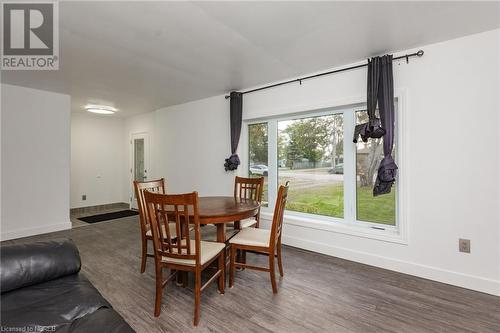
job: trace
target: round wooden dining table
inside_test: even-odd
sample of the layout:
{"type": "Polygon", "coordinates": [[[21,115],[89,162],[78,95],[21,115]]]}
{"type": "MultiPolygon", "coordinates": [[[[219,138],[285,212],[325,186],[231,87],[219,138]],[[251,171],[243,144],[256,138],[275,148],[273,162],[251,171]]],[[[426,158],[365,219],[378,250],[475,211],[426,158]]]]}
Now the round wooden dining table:
{"type": "Polygon", "coordinates": [[[256,216],[258,214],[260,206],[259,202],[249,199],[242,199],[233,197],[217,196],[208,196],[204,197],[199,197],[199,208],[200,224],[214,224],[217,228],[217,242],[226,242],[225,228],[227,223],[239,223],[239,221],[256,216]]]}

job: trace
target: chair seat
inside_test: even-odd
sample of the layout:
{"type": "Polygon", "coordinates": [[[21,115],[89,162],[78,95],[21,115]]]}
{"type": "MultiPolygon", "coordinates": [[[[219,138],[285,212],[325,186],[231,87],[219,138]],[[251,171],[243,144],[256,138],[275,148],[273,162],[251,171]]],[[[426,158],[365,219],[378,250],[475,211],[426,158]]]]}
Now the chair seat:
{"type": "MultiPolygon", "coordinates": [[[[200,241],[200,261],[201,265],[203,265],[212,259],[216,256],[225,248],[225,244],[216,242],[200,241]]],[[[195,266],[195,260],[185,259],[172,258],[163,256],[162,259],[163,262],[168,263],[184,265],[189,266],[195,266]]],[[[195,243],[196,243],[193,239],[190,243],[191,253],[195,253],[195,243]]],[[[187,253],[185,249],[183,249],[183,253],[187,253]]]]}
{"type": "Polygon", "coordinates": [[[240,225],[241,229],[251,227],[257,224],[257,221],[255,217],[253,217],[251,218],[245,219],[240,221],[240,225]]]}
{"type": "MultiPolygon", "coordinates": [[[[255,217],[253,217],[251,218],[245,219],[240,221],[240,227],[241,229],[251,227],[257,224],[257,221],[255,217]]],[[[234,223],[227,223],[226,226],[227,229],[232,228],[234,228],[234,223]]]]}
{"type": "Polygon", "coordinates": [[[238,234],[228,241],[231,244],[235,244],[252,246],[265,247],[269,247],[270,238],[270,234],[271,234],[270,230],[255,228],[246,228],[241,230],[238,234]]]}

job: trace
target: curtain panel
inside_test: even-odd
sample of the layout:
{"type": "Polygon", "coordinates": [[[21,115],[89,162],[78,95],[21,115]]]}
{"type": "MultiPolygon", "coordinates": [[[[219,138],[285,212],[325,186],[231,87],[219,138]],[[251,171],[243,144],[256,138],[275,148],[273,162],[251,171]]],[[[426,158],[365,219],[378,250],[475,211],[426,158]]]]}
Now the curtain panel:
{"type": "Polygon", "coordinates": [[[392,149],[394,141],[394,93],[392,63],[392,55],[387,55],[380,57],[374,57],[368,60],[367,91],[367,111],[369,119],[367,123],[360,124],[355,127],[353,142],[357,143],[359,136],[365,143],[371,138],[383,138],[384,157],[381,162],[378,170],[373,192],[373,196],[389,193],[397,175],[398,168],[393,159],[392,154],[392,149]],[[377,104],[379,111],[380,119],[376,117],[377,104]]]}
{"type": "Polygon", "coordinates": [[[230,123],[231,145],[231,156],[225,160],[224,166],[226,171],[236,170],[240,164],[239,156],[236,153],[238,146],[241,132],[242,120],[242,114],[243,94],[239,92],[230,92],[230,123]]]}
{"type": "Polygon", "coordinates": [[[392,152],[394,141],[394,126],[395,116],[394,103],[393,64],[392,55],[386,55],[381,58],[379,88],[377,98],[378,99],[379,111],[382,125],[385,131],[383,142],[384,157],[381,162],[377,173],[377,177],[373,191],[374,196],[389,193],[397,175],[398,168],[392,156],[392,152]]]}

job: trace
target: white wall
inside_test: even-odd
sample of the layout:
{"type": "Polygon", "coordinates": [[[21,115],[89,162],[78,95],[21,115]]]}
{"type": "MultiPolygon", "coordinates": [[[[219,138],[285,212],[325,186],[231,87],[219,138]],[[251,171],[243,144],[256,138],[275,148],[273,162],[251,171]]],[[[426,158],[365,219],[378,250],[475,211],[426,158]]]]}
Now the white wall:
{"type": "MultiPolygon", "coordinates": [[[[404,213],[409,227],[408,244],[400,244],[287,224],[284,233],[284,243],[344,258],[490,293],[500,295],[500,259],[499,168],[499,61],[500,29],[441,43],[419,47],[426,52],[424,57],[395,65],[395,89],[405,91],[406,130],[404,136],[407,148],[406,163],[408,206],[404,213]],[[458,253],[458,238],[471,238],[472,254],[458,253]]],[[[235,173],[224,173],[223,162],[230,152],[229,139],[229,105],[222,95],[202,100],[158,110],[149,116],[155,118],[155,162],[158,175],[166,177],[170,190],[177,192],[197,190],[203,195],[230,195],[235,173]]],[[[251,94],[244,96],[244,119],[251,119],[345,104],[366,98],[366,70],[356,70],[303,82],[301,86],[292,84],[251,94]]]]}
{"type": "Polygon", "coordinates": [[[66,95],[2,84],[1,121],[2,183],[1,188],[1,239],[4,240],[71,228],[69,216],[70,158],[70,97],[66,95]]]}
{"type": "Polygon", "coordinates": [[[123,193],[123,174],[126,170],[122,167],[127,161],[127,156],[123,150],[124,126],[124,119],[112,116],[73,113],[71,119],[71,208],[83,207],[122,202],[128,202],[123,193]],[[86,194],[86,200],[82,200],[82,194],[86,194]]]}
{"type": "MultiPolygon", "coordinates": [[[[220,96],[210,98],[170,107],[126,119],[126,151],[130,152],[130,134],[146,132],[150,134],[151,150],[151,169],[150,178],[156,178],[165,177],[168,192],[186,192],[197,191],[202,195],[232,195],[234,174],[224,172],[224,159],[230,155],[229,124],[229,112],[227,100],[220,96]]],[[[130,183],[130,176],[126,174],[125,181],[130,183]]],[[[127,165],[127,170],[131,167],[127,165]]]]}
{"type": "Polygon", "coordinates": [[[158,124],[162,124],[163,131],[158,136],[161,143],[165,145],[159,155],[159,169],[165,173],[171,191],[182,192],[199,191],[200,195],[227,195],[232,193],[234,173],[227,174],[224,169],[224,159],[230,155],[229,126],[229,111],[227,101],[219,96],[207,99],[171,107],[157,113],[156,118],[158,124]]]}

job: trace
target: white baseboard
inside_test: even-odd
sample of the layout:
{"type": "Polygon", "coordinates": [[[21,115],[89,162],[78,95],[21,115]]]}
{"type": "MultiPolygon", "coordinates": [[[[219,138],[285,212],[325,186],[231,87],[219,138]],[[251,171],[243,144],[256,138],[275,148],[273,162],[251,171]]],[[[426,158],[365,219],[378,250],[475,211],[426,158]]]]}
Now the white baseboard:
{"type": "Polygon", "coordinates": [[[371,254],[346,248],[333,246],[295,237],[287,236],[284,233],[282,240],[283,244],[344,259],[382,268],[399,272],[424,278],[469,289],[495,295],[500,297],[500,281],[461,273],[424,265],[371,254]]]}
{"type": "Polygon", "coordinates": [[[0,240],[2,241],[14,239],[31,236],[52,232],[71,229],[72,225],[70,221],[65,222],[48,225],[30,228],[26,228],[5,232],[2,231],[0,235],[0,240]]]}

